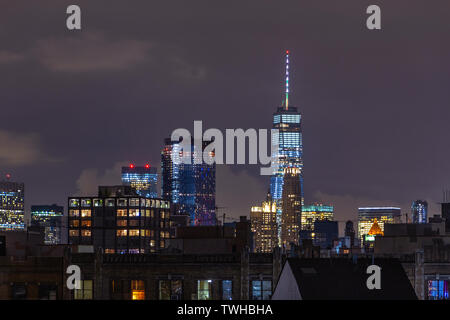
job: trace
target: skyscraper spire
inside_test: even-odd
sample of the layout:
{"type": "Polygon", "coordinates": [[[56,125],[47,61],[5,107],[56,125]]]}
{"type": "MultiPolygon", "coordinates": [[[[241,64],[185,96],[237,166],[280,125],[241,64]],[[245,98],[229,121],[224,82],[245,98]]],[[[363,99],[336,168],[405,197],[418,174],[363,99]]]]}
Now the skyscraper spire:
{"type": "Polygon", "coordinates": [[[288,109],[288,104],[289,86],[289,50],[286,50],[286,75],[285,92],[285,105],[287,111],[288,109]]]}

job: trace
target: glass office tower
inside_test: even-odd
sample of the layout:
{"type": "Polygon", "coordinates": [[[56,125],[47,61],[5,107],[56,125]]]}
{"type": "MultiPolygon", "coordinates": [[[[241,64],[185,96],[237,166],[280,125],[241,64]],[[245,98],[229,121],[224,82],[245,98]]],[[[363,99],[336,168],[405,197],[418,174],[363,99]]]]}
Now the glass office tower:
{"type": "MultiPolygon", "coordinates": [[[[191,151],[189,154],[192,163],[188,164],[183,163],[175,164],[172,158],[172,154],[179,154],[181,150],[181,146],[179,142],[174,142],[166,138],[164,147],[161,154],[162,182],[162,198],[171,202],[174,208],[174,213],[188,215],[190,220],[190,225],[216,225],[215,202],[215,163],[211,164],[207,164],[203,162],[199,164],[194,164],[194,159],[202,155],[202,151],[195,150],[194,143],[191,143],[191,151]]],[[[203,142],[204,149],[210,142],[203,142]]]]}
{"type": "Polygon", "coordinates": [[[24,217],[24,184],[20,183],[14,182],[8,180],[6,181],[0,181],[0,230],[8,231],[9,230],[22,230],[25,228],[24,217]]]}
{"type": "Polygon", "coordinates": [[[286,169],[291,168],[298,170],[298,178],[300,181],[300,189],[301,205],[304,205],[303,170],[303,151],[301,121],[301,116],[296,107],[290,106],[288,98],[289,94],[289,51],[286,51],[286,79],[285,98],[282,104],[273,115],[273,129],[278,129],[279,133],[278,138],[278,150],[273,161],[277,162],[277,171],[272,174],[271,178],[270,187],[271,197],[277,204],[277,219],[279,234],[279,238],[281,238],[282,208],[282,201],[284,178],[286,169]]]}
{"type": "Polygon", "coordinates": [[[427,223],[427,219],[428,203],[425,201],[419,200],[415,200],[417,201],[413,201],[411,209],[412,211],[412,223],[427,223]]]}
{"type": "Polygon", "coordinates": [[[128,185],[135,189],[138,194],[143,197],[152,198],[158,198],[157,188],[157,184],[158,178],[157,169],[147,164],[141,167],[136,166],[133,164],[131,164],[127,167],[122,167],[122,181],[123,185],[128,185]]]}
{"type": "Polygon", "coordinates": [[[64,207],[54,204],[52,205],[35,205],[31,206],[31,224],[32,226],[41,228],[44,234],[44,244],[60,244],[62,239],[62,235],[64,207]]]}

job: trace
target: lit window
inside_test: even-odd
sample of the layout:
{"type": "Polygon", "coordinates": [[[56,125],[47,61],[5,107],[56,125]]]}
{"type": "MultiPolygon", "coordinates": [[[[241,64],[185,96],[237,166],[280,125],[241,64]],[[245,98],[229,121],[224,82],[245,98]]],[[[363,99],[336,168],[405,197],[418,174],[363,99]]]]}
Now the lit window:
{"type": "Polygon", "coordinates": [[[69,206],[72,207],[79,207],[79,199],[70,199],[69,202],[69,206]]]}
{"type": "Polygon", "coordinates": [[[92,300],[93,298],[93,280],[85,280],[81,281],[81,289],[75,289],[74,294],[74,299],[77,300],[92,300]]]}
{"type": "Polygon", "coordinates": [[[139,236],[139,230],[134,229],[130,229],[132,230],[129,230],[129,236],[139,236]]]}
{"type": "Polygon", "coordinates": [[[71,209],[70,211],[69,209],[69,216],[73,216],[78,217],[79,215],[79,210],[75,210],[71,209]]]}
{"type": "Polygon", "coordinates": [[[431,300],[447,300],[450,298],[449,295],[449,287],[450,281],[446,280],[432,280],[428,281],[428,299],[431,300]]]}
{"type": "Polygon", "coordinates": [[[222,280],[222,300],[232,300],[232,280],[222,280]]]}
{"type": "Polygon", "coordinates": [[[198,288],[197,292],[198,300],[210,300],[212,299],[211,294],[212,280],[198,280],[198,288]]]}
{"type": "Polygon", "coordinates": [[[123,230],[118,230],[117,229],[116,234],[118,237],[127,236],[127,230],[125,229],[123,230]]]}
{"type": "Polygon", "coordinates": [[[265,281],[257,280],[253,280],[255,281],[251,281],[252,287],[251,285],[252,293],[252,299],[255,300],[269,300],[272,293],[271,282],[270,280],[263,280],[265,281]]]}
{"type": "Polygon", "coordinates": [[[117,226],[127,226],[127,220],[123,219],[119,219],[121,220],[117,220],[117,226]]]}
{"type": "Polygon", "coordinates": [[[131,282],[132,296],[132,300],[144,300],[145,298],[145,288],[144,281],[142,280],[132,280],[131,282]]]}
{"type": "Polygon", "coordinates": [[[84,207],[90,207],[91,205],[91,199],[82,199],[81,202],[81,206],[84,207]]]}
{"type": "Polygon", "coordinates": [[[87,209],[83,209],[82,211],[81,209],[81,216],[84,217],[90,217],[91,215],[91,210],[87,209]]]}
{"type": "Polygon", "coordinates": [[[85,237],[90,237],[91,235],[91,230],[82,230],[81,233],[82,236],[85,237]]]}
{"type": "Polygon", "coordinates": [[[82,227],[91,227],[91,220],[83,220],[81,224],[82,227]]]}
{"type": "Polygon", "coordinates": [[[118,209],[117,212],[117,216],[127,216],[127,210],[125,209],[118,209]]]}

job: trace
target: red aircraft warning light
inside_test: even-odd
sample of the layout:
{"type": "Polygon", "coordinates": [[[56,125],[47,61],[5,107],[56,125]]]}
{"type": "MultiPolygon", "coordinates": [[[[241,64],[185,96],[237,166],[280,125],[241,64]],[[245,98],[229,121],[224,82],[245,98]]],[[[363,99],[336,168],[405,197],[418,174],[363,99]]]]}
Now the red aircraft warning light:
{"type": "Polygon", "coordinates": [[[129,167],[132,169],[135,167],[134,164],[130,164],[129,167]]]}

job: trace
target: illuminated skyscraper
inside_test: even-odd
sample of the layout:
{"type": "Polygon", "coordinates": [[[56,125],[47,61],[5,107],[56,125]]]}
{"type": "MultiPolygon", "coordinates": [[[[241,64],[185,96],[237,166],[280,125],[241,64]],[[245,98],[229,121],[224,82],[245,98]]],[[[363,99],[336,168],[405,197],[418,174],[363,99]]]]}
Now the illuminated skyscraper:
{"type": "MultiPolygon", "coordinates": [[[[171,202],[174,207],[174,213],[188,215],[190,219],[190,225],[196,226],[216,224],[215,203],[215,163],[209,164],[202,162],[197,165],[195,159],[202,156],[203,150],[195,150],[195,144],[191,142],[191,151],[187,156],[190,157],[190,164],[184,163],[176,164],[172,158],[172,154],[179,154],[182,149],[180,143],[171,141],[171,139],[166,139],[164,147],[161,154],[162,182],[162,198],[171,202]]],[[[210,142],[203,142],[204,149],[210,142]]],[[[186,155],[186,150],[182,151],[186,155]]]]}
{"type": "Polygon", "coordinates": [[[41,228],[44,233],[44,244],[61,244],[62,235],[64,207],[54,204],[52,205],[39,205],[31,206],[31,225],[41,228]]]}
{"type": "Polygon", "coordinates": [[[123,185],[128,185],[135,189],[138,194],[143,197],[152,198],[158,198],[157,189],[157,182],[158,180],[157,169],[148,164],[144,165],[146,166],[138,167],[133,164],[131,164],[127,167],[122,167],[122,181],[123,185]]]}
{"type": "Polygon", "coordinates": [[[299,176],[300,172],[298,168],[285,168],[282,198],[281,204],[282,202],[281,229],[280,245],[286,249],[290,249],[292,244],[297,246],[299,243],[299,233],[300,229],[302,208],[301,199],[301,188],[299,176]]]}
{"type": "Polygon", "coordinates": [[[271,198],[270,193],[268,193],[266,201],[262,202],[262,206],[253,206],[250,213],[251,227],[254,239],[254,248],[255,252],[260,252],[271,253],[278,244],[278,231],[276,219],[277,210],[276,208],[276,204],[271,198]]]}
{"type": "Polygon", "coordinates": [[[326,205],[318,204],[313,205],[302,206],[301,224],[301,230],[305,230],[314,231],[314,225],[315,221],[322,221],[326,220],[333,221],[334,219],[334,207],[326,205]]]}
{"type": "Polygon", "coordinates": [[[278,144],[278,149],[274,160],[278,165],[278,170],[271,176],[270,190],[272,198],[277,204],[277,221],[279,225],[279,237],[281,237],[281,230],[282,202],[285,168],[293,168],[298,169],[299,173],[296,177],[299,179],[300,185],[298,192],[300,192],[301,204],[304,204],[303,183],[303,150],[302,139],[301,116],[296,107],[290,106],[288,98],[289,94],[289,51],[286,51],[286,75],[285,96],[282,104],[273,115],[273,129],[279,129],[278,144]]]}
{"type": "Polygon", "coordinates": [[[412,211],[412,223],[427,223],[427,219],[428,205],[426,201],[418,200],[414,201],[413,201],[411,209],[412,211]]]}
{"type": "Polygon", "coordinates": [[[25,228],[24,219],[24,184],[15,182],[9,181],[10,176],[7,174],[7,181],[0,181],[0,230],[19,230],[25,228]]]}
{"type": "Polygon", "coordinates": [[[401,217],[401,209],[396,207],[362,207],[358,209],[358,236],[361,242],[362,243],[366,241],[374,241],[374,235],[378,235],[381,234],[378,229],[384,234],[384,225],[390,223],[400,223],[401,217]],[[373,232],[377,231],[376,234],[373,232]]]}

